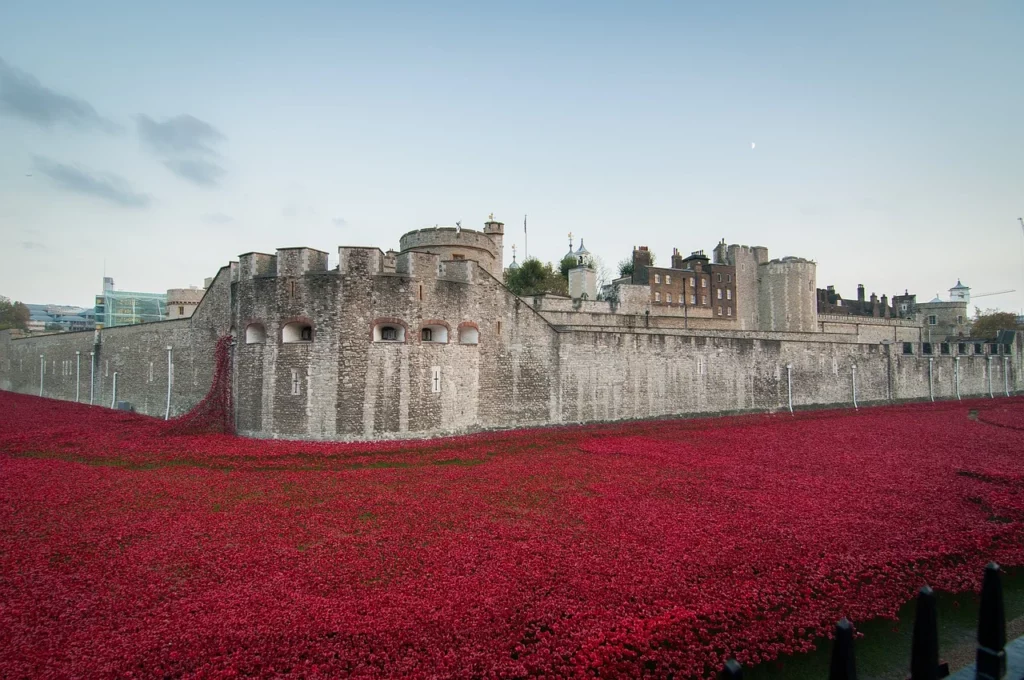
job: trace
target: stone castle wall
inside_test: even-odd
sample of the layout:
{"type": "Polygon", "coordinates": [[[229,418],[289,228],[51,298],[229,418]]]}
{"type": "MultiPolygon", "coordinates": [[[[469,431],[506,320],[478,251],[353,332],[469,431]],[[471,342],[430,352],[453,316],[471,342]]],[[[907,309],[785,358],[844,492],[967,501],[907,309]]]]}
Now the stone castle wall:
{"type": "MultiPolygon", "coordinates": [[[[622,312],[642,311],[641,294],[628,291],[613,314],[608,302],[519,299],[483,267],[469,260],[444,261],[436,254],[409,250],[397,256],[394,271],[386,269],[384,254],[376,248],[341,248],[338,269],[328,270],[326,253],[310,249],[283,249],[275,255],[248,254],[219,274],[191,319],[102,330],[96,369],[94,403],[110,406],[112,374],[118,373],[118,398],[149,415],[163,417],[167,386],[167,345],[173,346],[172,415],[182,413],[202,399],[211,383],[216,338],[230,331],[235,337],[233,379],[238,430],[248,436],[311,439],[368,439],[449,434],[493,428],[786,408],[791,375],[794,407],[852,405],[855,380],[858,402],[956,397],[957,375],[961,397],[999,394],[1020,389],[1019,343],[1013,356],[922,357],[920,326],[895,320],[815,318],[807,332],[683,326],[716,320],[622,312]],[[286,328],[309,327],[308,339],[288,343],[286,328]],[[382,341],[383,325],[402,329],[402,341],[382,341]],[[902,355],[903,341],[917,343],[914,355],[902,355]],[[429,326],[435,341],[427,341],[423,330],[429,326]]],[[[40,353],[45,357],[44,396],[75,399],[75,351],[80,352],[79,401],[88,401],[88,353],[93,351],[93,333],[71,333],[14,340],[0,332],[0,388],[38,394],[40,353]]],[[[757,270],[765,271],[756,249],[731,251],[737,262],[737,285],[757,285],[757,270]]],[[[741,323],[779,311],[741,308],[741,323]]]]}
{"type": "Polygon", "coordinates": [[[40,395],[40,378],[42,362],[42,395],[48,397],[111,406],[114,399],[130,403],[139,413],[163,418],[167,407],[168,369],[168,345],[171,349],[171,417],[187,412],[206,395],[212,382],[215,346],[218,337],[229,332],[231,273],[225,266],[214,280],[192,317],[130,326],[12,339],[9,331],[0,331],[0,389],[40,395]],[[114,395],[114,373],[118,375],[114,395]]]}

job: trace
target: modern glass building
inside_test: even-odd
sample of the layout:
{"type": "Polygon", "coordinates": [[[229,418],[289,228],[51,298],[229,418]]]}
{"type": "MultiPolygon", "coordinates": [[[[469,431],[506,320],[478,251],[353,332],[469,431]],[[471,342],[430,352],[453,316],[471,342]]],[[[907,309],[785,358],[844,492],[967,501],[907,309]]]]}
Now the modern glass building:
{"type": "Polygon", "coordinates": [[[96,328],[107,328],[162,320],[166,318],[166,293],[145,293],[114,290],[114,279],[105,276],[102,295],[96,295],[95,304],[96,328]]]}

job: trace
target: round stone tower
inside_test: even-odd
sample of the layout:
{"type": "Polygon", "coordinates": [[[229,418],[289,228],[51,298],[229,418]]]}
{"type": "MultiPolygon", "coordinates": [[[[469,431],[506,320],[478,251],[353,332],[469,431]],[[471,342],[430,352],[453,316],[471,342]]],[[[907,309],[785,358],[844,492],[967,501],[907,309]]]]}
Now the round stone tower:
{"type": "Polygon", "coordinates": [[[485,224],[484,232],[458,227],[433,227],[408,232],[400,238],[400,253],[411,251],[425,252],[439,255],[442,261],[449,260],[474,260],[495,277],[502,281],[503,271],[503,223],[494,220],[492,216],[485,224]]]}
{"type": "Polygon", "coordinates": [[[759,264],[758,273],[760,281],[758,299],[760,329],[767,331],[802,332],[817,332],[816,264],[812,261],[796,257],[786,257],[759,264]]]}

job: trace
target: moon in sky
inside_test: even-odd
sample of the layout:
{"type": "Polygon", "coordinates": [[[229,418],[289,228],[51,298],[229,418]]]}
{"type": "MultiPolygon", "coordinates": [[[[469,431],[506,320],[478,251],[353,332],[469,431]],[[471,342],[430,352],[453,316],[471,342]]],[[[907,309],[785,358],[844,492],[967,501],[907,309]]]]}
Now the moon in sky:
{"type": "Polygon", "coordinates": [[[751,149],[753,150],[755,147],[756,145],[753,141],[751,144],[751,149]]]}

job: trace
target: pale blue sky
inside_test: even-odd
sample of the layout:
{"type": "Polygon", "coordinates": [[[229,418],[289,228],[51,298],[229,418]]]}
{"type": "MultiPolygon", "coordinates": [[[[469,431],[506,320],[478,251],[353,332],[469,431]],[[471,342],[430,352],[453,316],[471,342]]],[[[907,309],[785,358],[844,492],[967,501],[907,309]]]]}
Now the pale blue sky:
{"type": "Polygon", "coordinates": [[[529,213],[531,254],[554,261],[565,251],[570,230],[611,266],[645,243],[666,263],[673,247],[710,250],[718,240],[768,246],[771,256],[799,255],[817,260],[819,285],[834,284],[849,297],[860,282],[879,294],[910,290],[926,300],[962,279],[978,293],[1015,287],[1015,294],[978,300],[987,307],[1024,308],[1024,243],[1018,218],[1024,209],[1024,2],[693,3],[265,3],[7,2],[0,7],[0,224],[12,254],[0,269],[0,293],[24,301],[88,304],[100,287],[104,261],[119,288],[151,291],[199,283],[241,252],[304,244],[336,254],[338,245],[396,246],[401,232],[439,223],[479,228],[490,211],[506,222],[506,243],[522,245],[522,214],[529,213]]]}

